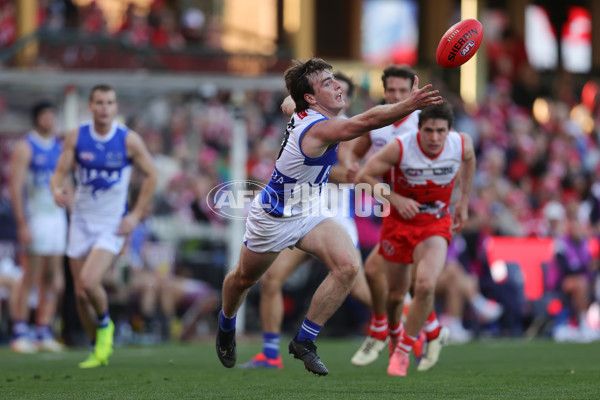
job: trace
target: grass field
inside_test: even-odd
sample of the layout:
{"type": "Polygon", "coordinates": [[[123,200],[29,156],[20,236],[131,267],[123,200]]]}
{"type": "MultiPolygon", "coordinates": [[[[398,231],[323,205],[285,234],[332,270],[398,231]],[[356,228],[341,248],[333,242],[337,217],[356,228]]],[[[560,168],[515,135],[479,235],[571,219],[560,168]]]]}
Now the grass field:
{"type": "MultiPolygon", "coordinates": [[[[109,366],[91,370],[79,370],[75,365],[87,355],[83,350],[66,352],[62,354],[15,355],[6,347],[0,348],[0,399],[275,399],[421,399],[600,399],[600,343],[584,344],[559,344],[548,341],[531,342],[502,340],[478,342],[460,346],[446,346],[437,367],[427,372],[418,372],[412,364],[407,377],[390,377],[386,375],[387,359],[384,355],[372,365],[360,368],[351,365],[348,360],[361,343],[357,340],[343,339],[318,339],[319,354],[331,373],[325,377],[317,377],[307,372],[301,362],[285,353],[283,370],[260,370],[226,369],[218,362],[212,342],[197,344],[117,348],[109,366]]],[[[258,341],[241,341],[238,345],[238,364],[245,362],[261,349],[258,341]]],[[[282,340],[282,348],[286,348],[288,340],[282,340]]]]}

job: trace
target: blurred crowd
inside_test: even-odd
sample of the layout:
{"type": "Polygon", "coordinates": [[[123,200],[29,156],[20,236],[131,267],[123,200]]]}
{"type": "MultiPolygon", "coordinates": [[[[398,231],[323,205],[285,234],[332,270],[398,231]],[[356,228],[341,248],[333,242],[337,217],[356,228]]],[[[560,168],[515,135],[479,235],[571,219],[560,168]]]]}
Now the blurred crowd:
{"type": "MultiPolygon", "coordinates": [[[[55,32],[70,28],[84,35],[118,39],[125,44],[137,47],[151,46],[158,49],[180,50],[188,46],[202,45],[212,49],[220,49],[220,20],[212,12],[213,5],[211,1],[189,2],[177,2],[165,0],[151,0],[148,7],[142,7],[135,2],[128,2],[123,17],[113,26],[109,26],[106,11],[102,9],[98,1],[38,0],[37,27],[44,30],[55,32]]],[[[18,37],[17,28],[16,3],[9,0],[0,0],[0,48],[12,45],[18,37]]]]}

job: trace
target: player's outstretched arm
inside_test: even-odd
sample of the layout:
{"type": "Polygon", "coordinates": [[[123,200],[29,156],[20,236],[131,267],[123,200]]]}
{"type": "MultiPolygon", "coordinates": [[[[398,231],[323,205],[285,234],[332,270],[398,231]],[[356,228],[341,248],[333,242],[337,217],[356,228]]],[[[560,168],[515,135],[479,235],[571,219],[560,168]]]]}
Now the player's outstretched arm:
{"type": "Polygon", "coordinates": [[[410,96],[404,101],[393,104],[379,105],[363,113],[347,119],[337,117],[314,125],[311,129],[311,135],[325,143],[334,143],[351,140],[368,132],[391,124],[407,116],[417,110],[425,108],[429,106],[442,104],[443,102],[438,90],[432,90],[432,85],[427,85],[422,88],[418,87],[419,80],[415,75],[415,81],[410,96]]]}
{"type": "Polygon", "coordinates": [[[65,136],[62,152],[59,158],[53,174],[50,180],[50,184],[53,196],[57,205],[61,207],[65,207],[69,205],[69,190],[65,183],[65,181],[71,171],[75,157],[75,151],[78,135],[78,130],[75,129],[68,132],[65,136]]]}
{"type": "Polygon", "coordinates": [[[472,140],[470,136],[461,132],[460,134],[463,138],[463,158],[460,170],[460,197],[455,207],[455,211],[453,219],[453,223],[451,229],[453,233],[460,232],[468,218],[468,206],[469,194],[471,189],[472,183],[476,168],[476,158],[472,140]]]}
{"type": "Polygon", "coordinates": [[[127,235],[133,231],[141,219],[154,193],[157,181],[157,172],[150,154],[140,136],[135,131],[131,131],[127,134],[126,141],[127,151],[131,158],[135,166],[139,168],[144,175],[144,177],[136,203],[132,211],[122,219],[118,232],[121,235],[127,235]]]}

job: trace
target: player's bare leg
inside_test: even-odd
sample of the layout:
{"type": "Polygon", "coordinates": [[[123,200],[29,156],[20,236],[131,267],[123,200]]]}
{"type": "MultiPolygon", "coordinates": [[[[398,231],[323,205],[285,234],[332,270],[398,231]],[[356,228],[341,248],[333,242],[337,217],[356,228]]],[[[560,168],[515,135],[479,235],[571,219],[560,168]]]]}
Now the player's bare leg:
{"type": "Polygon", "coordinates": [[[350,291],[360,268],[360,262],[350,237],[340,224],[333,219],[329,218],[320,223],[298,242],[297,247],[317,257],[329,268],[330,272],[318,288],[313,296],[307,315],[300,330],[288,347],[295,358],[303,359],[306,369],[318,375],[325,375],[329,372],[317,355],[314,341],[322,326],[340,306],[350,291]]]}
{"type": "Polygon", "coordinates": [[[220,360],[225,367],[230,368],[234,366],[237,359],[237,355],[235,337],[235,326],[236,314],[247,295],[251,287],[255,285],[265,272],[275,260],[279,253],[274,252],[258,253],[251,250],[243,245],[240,254],[240,261],[233,270],[228,273],[224,280],[222,292],[222,309],[220,315],[216,343],[216,348],[217,354],[220,360]]]}
{"type": "Polygon", "coordinates": [[[45,351],[57,352],[62,350],[62,345],[54,339],[51,328],[56,312],[58,303],[64,290],[63,256],[45,256],[46,262],[42,269],[39,286],[39,294],[40,302],[37,310],[36,319],[36,333],[38,349],[45,351]]]}
{"type": "Polygon", "coordinates": [[[280,333],[284,315],[282,288],[288,277],[303,263],[311,257],[308,254],[298,249],[286,249],[280,253],[269,269],[262,277],[260,281],[260,311],[261,325],[263,333],[263,350],[259,353],[250,361],[243,365],[244,368],[275,368],[279,369],[283,368],[283,362],[279,352],[279,347],[280,333]]]}
{"type": "MultiPolygon", "coordinates": [[[[397,351],[401,346],[404,353],[409,354],[421,328],[433,310],[436,284],[445,263],[448,243],[445,239],[439,236],[433,236],[418,244],[414,249],[415,271],[414,296],[407,314],[405,332],[401,339],[397,351]]],[[[442,346],[447,341],[449,334],[448,329],[439,327],[436,337],[428,341],[426,352],[418,367],[418,371],[424,371],[429,369],[437,363],[442,346]]]]}
{"type": "Polygon", "coordinates": [[[404,300],[411,284],[411,264],[392,263],[384,260],[385,268],[387,271],[389,285],[389,289],[387,301],[388,319],[390,334],[390,355],[394,350],[398,340],[402,332],[402,316],[404,305],[404,300]]]}
{"type": "Polygon", "coordinates": [[[388,333],[389,329],[388,324],[387,308],[388,286],[387,276],[383,258],[379,253],[379,244],[377,244],[366,259],[364,268],[366,279],[370,289],[372,309],[372,314],[368,336],[365,339],[361,346],[351,359],[352,364],[358,366],[365,366],[375,361],[385,347],[388,340],[388,333]]]}
{"type": "MultiPolygon", "coordinates": [[[[350,293],[350,296],[359,302],[366,307],[372,310],[372,298],[370,288],[367,281],[366,276],[364,272],[364,268],[361,268],[355,280],[350,293]]],[[[361,258],[360,253],[357,248],[357,256],[360,261],[361,258]]]]}
{"type": "Polygon", "coordinates": [[[36,353],[37,347],[29,338],[29,327],[27,323],[30,311],[29,306],[29,296],[35,284],[40,281],[40,277],[44,261],[42,256],[34,254],[20,255],[25,262],[23,275],[16,289],[17,294],[15,298],[16,301],[12,304],[11,314],[13,322],[13,329],[11,341],[11,348],[14,352],[21,353],[36,353]]]}
{"type": "Polygon", "coordinates": [[[114,330],[114,324],[110,319],[108,308],[108,301],[106,292],[102,285],[102,279],[117,257],[106,249],[94,248],[85,260],[71,260],[71,267],[73,272],[77,299],[78,310],[84,326],[91,338],[95,338],[94,353],[78,366],[82,368],[91,368],[108,364],[108,358],[112,353],[114,330]]]}

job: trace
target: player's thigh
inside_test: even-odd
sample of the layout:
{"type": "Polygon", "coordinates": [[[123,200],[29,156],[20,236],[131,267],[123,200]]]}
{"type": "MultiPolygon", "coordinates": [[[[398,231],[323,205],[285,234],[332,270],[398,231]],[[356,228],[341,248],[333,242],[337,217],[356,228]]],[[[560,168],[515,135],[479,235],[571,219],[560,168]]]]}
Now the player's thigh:
{"type": "Polygon", "coordinates": [[[445,264],[448,246],[447,240],[441,236],[431,236],[419,243],[415,248],[413,254],[414,263],[416,268],[415,274],[415,278],[417,281],[423,279],[432,280],[436,282],[445,264]]]}
{"type": "Polygon", "coordinates": [[[269,284],[281,284],[301,265],[311,256],[298,248],[293,249],[287,249],[281,252],[261,279],[261,282],[269,284]]]}
{"type": "Polygon", "coordinates": [[[329,269],[345,265],[352,265],[356,266],[360,265],[360,261],[354,246],[350,237],[340,224],[334,218],[328,218],[317,225],[310,231],[298,242],[297,247],[304,251],[314,255],[327,265],[329,269]]]}
{"type": "Polygon", "coordinates": [[[86,287],[95,287],[101,284],[102,279],[114,262],[116,258],[116,254],[103,248],[92,248],[82,267],[80,277],[86,287]]]}

